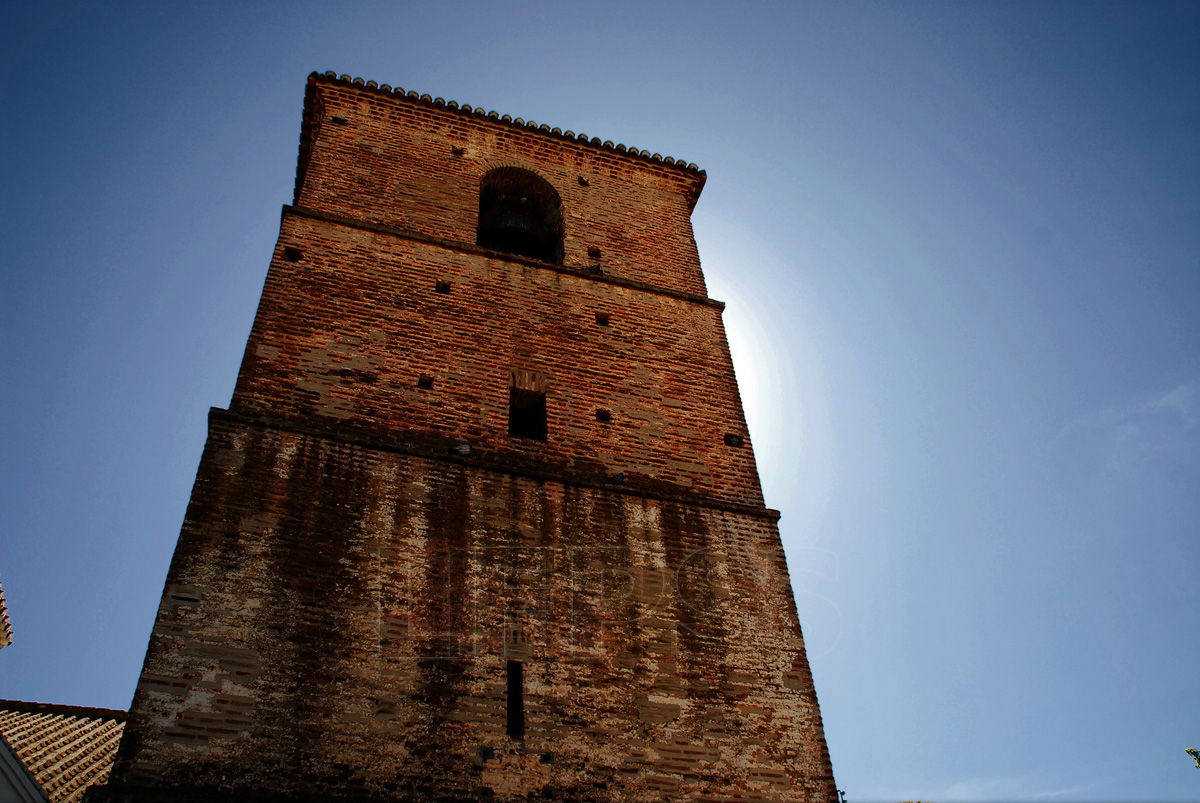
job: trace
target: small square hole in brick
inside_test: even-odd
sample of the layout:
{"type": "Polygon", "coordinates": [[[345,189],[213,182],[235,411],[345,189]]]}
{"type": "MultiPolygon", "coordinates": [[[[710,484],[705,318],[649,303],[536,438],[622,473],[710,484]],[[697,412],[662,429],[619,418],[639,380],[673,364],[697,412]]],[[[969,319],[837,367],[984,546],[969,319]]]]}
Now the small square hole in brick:
{"type": "Polygon", "coordinates": [[[299,248],[291,247],[286,247],[284,250],[284,258],[291,262],[299,262],[303,257],[303,253],[299,248]]]}
{"type": "Polygon", "coordinates": [[[596,324],[602,326],[610,326],[610,318],[609,314],[605,313],[596,313],[595,318],[596,324]]]}
{"type": "Polygon", "coordinates": [[[584,177],[580,176],[579,175],[578,180],[579,185],[584,187],[589,186],[589,180],[584,177]]]}
{"type": "Polygon", "coordinates": [[[434,385],[434,377],[422,375],[417,379],[417,387],[421,389],[432,389],[434,385]]]}
{"type": "Polygon", "coordinates": [[[347,119],[343,117],[339,116],[334,116],[330,119],[333,124],[342,126],[347,125],[347,119]]]}
{"type": "Polygon", "coordinates": [[[452,147],[452,155],[456,157],[462,157],[465,153],[465,148],[459,147],[452,147]]]}
{"type": "Polygon", "coordinates": [[[595,416],[598,421],[605,422],[611,422],[612,418],[611,411],[604,409],[597,409],[595,412],[595,416]]]}
{"type": "Polygon", "coordinates": [[[599,259],[601,256],[601,248],[594,246],[588,247],[588,254],[589,258],[594,259],[599,259]]]}
{"type": "Polygon", "coordinates": [[[739,447],[743,445],[744,441],[743,437],[737,434],[729,433],[724,436],[724,443],[728,446],[735,447],[739,447]]]}
{"type": "Polygon", "coordinates": [[[435,282],[435,292],[442,294],[451,294],[451,282],[439,280],[435,282]]]}

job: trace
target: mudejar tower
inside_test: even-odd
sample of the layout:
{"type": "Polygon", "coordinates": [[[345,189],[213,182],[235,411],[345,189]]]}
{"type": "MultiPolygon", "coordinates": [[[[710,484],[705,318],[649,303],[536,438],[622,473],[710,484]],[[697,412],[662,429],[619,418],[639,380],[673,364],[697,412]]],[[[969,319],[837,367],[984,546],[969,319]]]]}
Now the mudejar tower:
{"type": "Polygon", "coordinates": [[[776,525],[778,514],[764,506],[722,322],[723,305],[707,296],[689,219],[706,177],[695,165],[359,79],[313,74],[307,85],[294,203],[283,210],[280,233],[229,410],[216,409],[111,781],[92,800],[836,800],[833,777],[776,525]]]}

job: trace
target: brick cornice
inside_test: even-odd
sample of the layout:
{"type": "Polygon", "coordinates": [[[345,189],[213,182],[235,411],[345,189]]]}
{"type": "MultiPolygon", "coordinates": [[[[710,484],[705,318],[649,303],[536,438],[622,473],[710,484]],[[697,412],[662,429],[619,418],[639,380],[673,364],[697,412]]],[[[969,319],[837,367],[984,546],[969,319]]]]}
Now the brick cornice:
{"type": "Polygon", "coordinates": [[[670,289],[633,279],[602,273],[595,273],[584,267],[576,267],[551,263],[503,252],[491,250],[471,243],[441,238],[407,229],[385,225],[333,214],[309,208],[292,205],[283,205],[283,216],[290,214],[323,221],[361,230],[369,231],[434,245],[444,248],[570,275],[598,282],[612,284],[643,292],[670,297],[721,310],[725,309],[725,302],[703,296],[670,289]]]}
{"type": "Polygon", "coordinates": [[[552,459],[532,459],[526,455],[508,450],[482,447],[464,440],[430,433],[406,432],[390,435],[360,429],[342,422],[324,428],[302,421],[237,410],[210,407],[210,422],[225,422],[302,435],[372,450],[396,453],[542,481],[557,482],[575,487],[596,489],[624,495],[685,504],[777,521],[781,515],[778,510],[749,504],[726,501],[650,478],[632,477],[598,477],[595,473],[574,469],[564,461],[552,459]]]}

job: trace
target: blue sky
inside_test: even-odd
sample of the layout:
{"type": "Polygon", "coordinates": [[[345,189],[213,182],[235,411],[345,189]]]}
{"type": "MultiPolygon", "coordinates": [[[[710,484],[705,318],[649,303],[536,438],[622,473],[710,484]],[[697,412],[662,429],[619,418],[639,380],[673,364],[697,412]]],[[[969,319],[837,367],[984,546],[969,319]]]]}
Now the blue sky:
{"type": "Polygon", "coordinates": [[[1101,3],[273,3],[49,3],[9,5],[0,33],[3,169],[0,225],[5,381],[0,566],[17,640],[0,654],[0,696],[98,706],[127,707],[204,438],[206,409],[227,405],[284,204],[291,199],[304,78],[314,68],[361,76],[697,161],[710,177],[693,220],[712,296],[722,299],[769,505],[778,509],[839,785],[851,800],[1197,800],[1200,775],[1182,750],[1200,744],[1200,526],[1200,6],[1195,2],[1101,3]]]}

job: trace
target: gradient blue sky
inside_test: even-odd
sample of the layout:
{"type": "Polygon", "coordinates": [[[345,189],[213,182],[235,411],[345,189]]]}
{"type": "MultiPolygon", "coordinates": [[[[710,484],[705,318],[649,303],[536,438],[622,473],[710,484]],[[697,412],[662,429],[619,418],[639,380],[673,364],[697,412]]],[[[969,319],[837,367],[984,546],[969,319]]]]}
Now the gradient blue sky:
{"type": "Polygon", "coordinates": [[[310,70],[338,70],[681,157],[707,168],[710,181],[693,217],[712,296],[722,299],[769,504],[784,511],[782,527],[838,780],[851,800],[1198,800],[1200,774],[1182,750],[1200,744],[1200,10],[1198,3],[337,3],[44,2],[6,5],[0,30],[3,185],[0,220],[5,380],[0,566],[17,640],[0,654],[0,696],[98,706],[127,707],[204,438],[206,409],[227,404],[294,171],[304,79],[310,70]]]}

